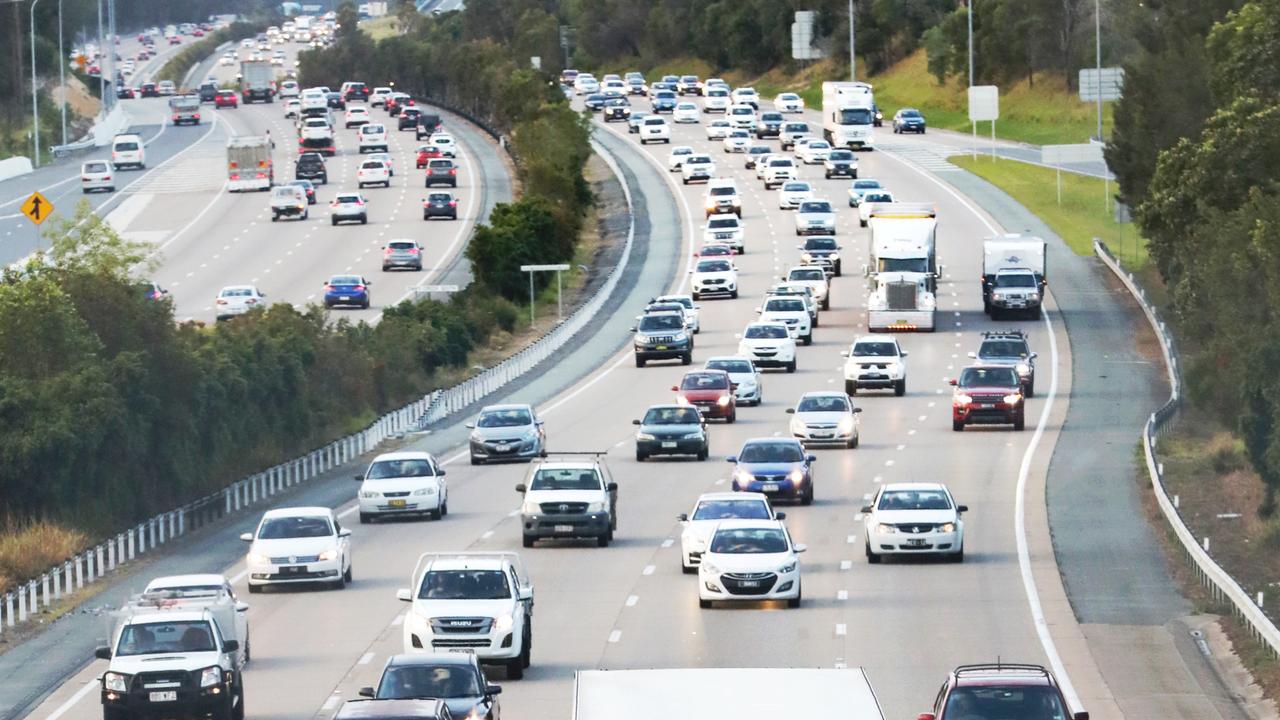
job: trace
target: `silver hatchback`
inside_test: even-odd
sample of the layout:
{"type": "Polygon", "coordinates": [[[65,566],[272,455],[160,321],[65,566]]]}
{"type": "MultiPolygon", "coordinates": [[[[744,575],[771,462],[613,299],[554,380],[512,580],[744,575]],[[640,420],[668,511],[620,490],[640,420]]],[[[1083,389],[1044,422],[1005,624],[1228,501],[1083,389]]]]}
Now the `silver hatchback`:
{"type": "Polygon", "coordinates": [[[471,464],[478,465],[488,461],[508,459],[532,459],[542,454],[546,441],[543,421],[537,417],[532,407],[527,404],[511,404],[484,407],[475,421],[466,425],[472,432],[469,439],[471,464]]]}

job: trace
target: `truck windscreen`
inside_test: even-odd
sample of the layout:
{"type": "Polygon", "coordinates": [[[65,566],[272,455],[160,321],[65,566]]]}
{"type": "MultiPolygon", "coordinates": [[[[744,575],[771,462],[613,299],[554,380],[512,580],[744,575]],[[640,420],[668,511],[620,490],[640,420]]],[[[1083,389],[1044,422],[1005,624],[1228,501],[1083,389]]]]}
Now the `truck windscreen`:
{"type": "Polygon", "coordinates": [[[873,122],[872,110],[865,108],[844,108],[839,111],[841,125],[871,125],[873,122]]]}
{"type": "Polygon", "coordinates": [[[925,273],[929,272],[927,258],[882,258],[878,259],[878,266],[877,268],[879,272],[904,272],[925,273]]]}

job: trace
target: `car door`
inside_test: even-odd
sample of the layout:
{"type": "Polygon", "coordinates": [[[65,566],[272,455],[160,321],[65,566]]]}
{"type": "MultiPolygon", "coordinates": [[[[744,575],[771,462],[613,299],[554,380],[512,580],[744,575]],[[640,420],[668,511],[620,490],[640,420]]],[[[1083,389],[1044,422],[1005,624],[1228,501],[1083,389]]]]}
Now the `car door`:
{"type": "Polygon", "coordinates": [[[335,538],[343,559],[340,570],[344,570],[349,567],[351,562],[350,551],[350,540],[349,533],[344,536],[342,527],[336,514],[331,513],[330,517],[335,538]]]}

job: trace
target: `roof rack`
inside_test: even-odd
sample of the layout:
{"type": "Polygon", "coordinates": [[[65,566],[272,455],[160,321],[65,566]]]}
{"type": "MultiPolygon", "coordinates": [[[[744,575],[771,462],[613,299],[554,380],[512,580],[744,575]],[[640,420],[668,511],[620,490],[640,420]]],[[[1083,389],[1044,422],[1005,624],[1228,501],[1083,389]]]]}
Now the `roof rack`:
{"type": "Polygon", "coordinates": [[[540,454],[540,458],[544,458],[559,456],[589,456],[602,457],[607,455],[608,451],[561,451],[549,452],[544,449],[540,454]]]}
{"type": "Polygon", "coordinates": [[[1002,337],[1018,337],[1026,340],[1027,334],[1025,330],[1018,328],[1003,330],[982,331],[981,335],[983,338],[1002,337]]]}
{"type": "Polygon", "coordinates": [[[1055,682],[1053,676],[1048,669],[1041,665],[1021,663],[1007,663],[999,661],[993,663],[967,664],[956,667],[953,672],[956,677],[960,677],[964,675],[996,671],[1015,671],[1033,673],[1043,676],[1051,682],[1055,682]]]}

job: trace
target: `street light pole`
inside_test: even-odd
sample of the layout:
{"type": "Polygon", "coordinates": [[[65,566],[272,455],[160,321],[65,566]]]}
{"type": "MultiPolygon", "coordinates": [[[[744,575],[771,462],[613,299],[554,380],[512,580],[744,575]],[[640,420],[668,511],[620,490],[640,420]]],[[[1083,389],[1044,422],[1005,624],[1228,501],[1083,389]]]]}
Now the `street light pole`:
{"type": "Polygon", "coordinates": [[[61,98],[61,143],[64,147],[67,143],[67,125],[66,120],[67,98],[67,90],[65,78],[65,53],[63,43],[63,25],[62,0],[58,0],[58,43],[61,98]]]}
{"type": "Polygon", "coordinates": [[[1103,133],[1101,70],[1100,0],[1095,0],[1095,25],[1096,47],[1096,68],[1098,77],[1097,106],[1097,134],[1098,142],[1103,142],[1103,133]]]}
{"type": "Polygon", "coordinates": [[[855,29],[856,25],[855,14],[855,0],[849,0],[848,4],[849,22],[849,44],[850,78],[851,81],[856,81],[856,76],[855,29]]]}
{"type": "MultiPolygon", "coordinates": [[[[974,0],[966,0],[966,11],[968,31],[968,86],[971,90],[974,86],[974,59],[973,36],[973,4],[974,0]]],[[[976,159],[976,121],[971,120],[972,138],[972,150],[973,158],[976,159]]]]}
{"type": "Polygon", "coordinates": [[[30,34],[32,73],[32,96],[34,152],[33,165],[38,167],[40,163],[40,150],[38,104],[38,89],[36,69],[36,43],[34,10],[39,0],[32,0],[30,8],[30,34]]]}

